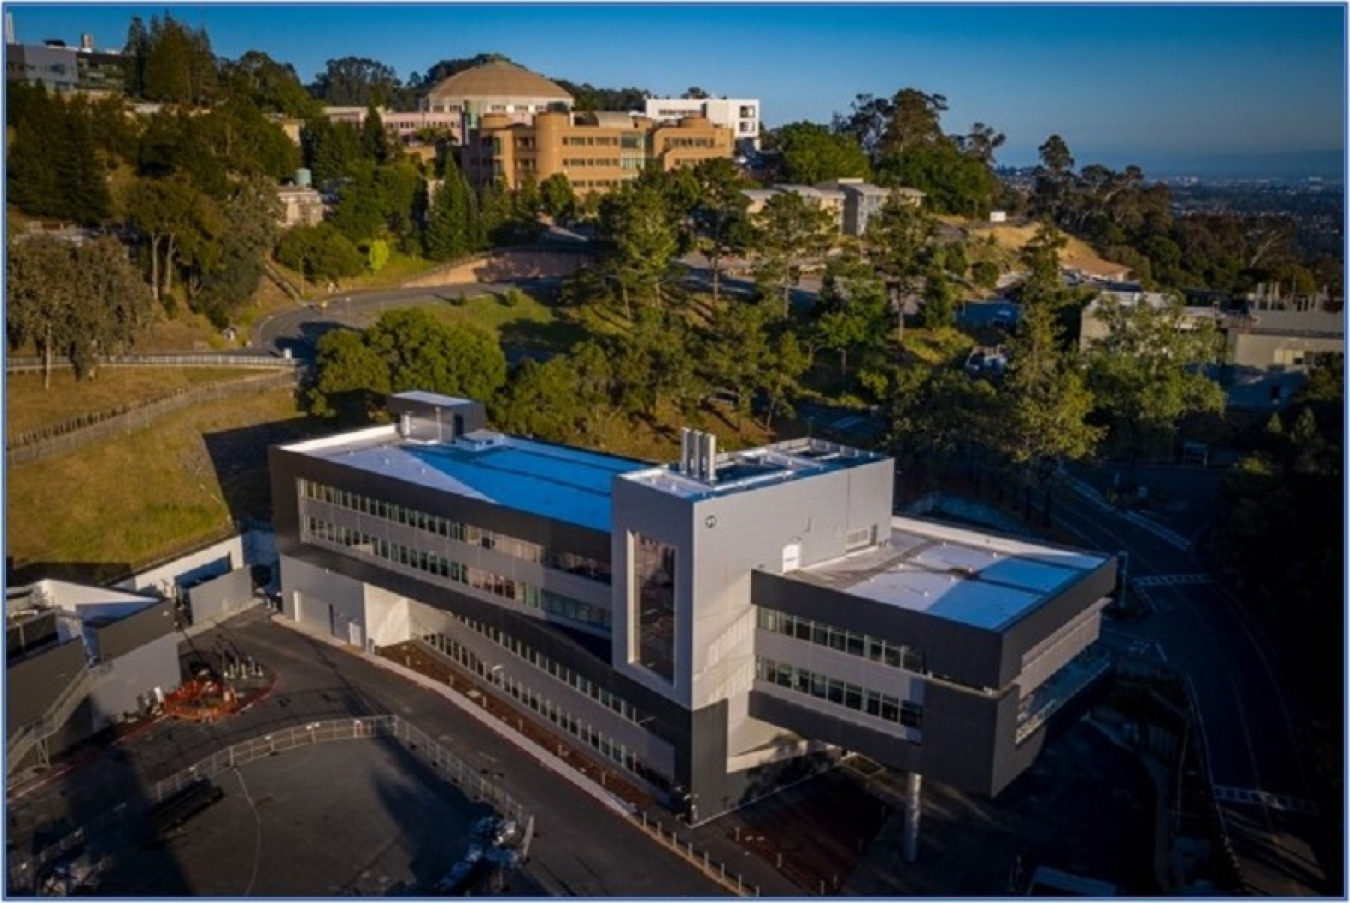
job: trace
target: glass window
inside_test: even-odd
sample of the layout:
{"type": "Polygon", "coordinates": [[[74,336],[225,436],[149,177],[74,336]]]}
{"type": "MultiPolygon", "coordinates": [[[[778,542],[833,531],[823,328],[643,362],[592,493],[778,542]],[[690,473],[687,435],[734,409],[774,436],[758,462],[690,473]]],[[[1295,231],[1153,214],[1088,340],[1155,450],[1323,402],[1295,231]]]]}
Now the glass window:
{"type": "Polygon", "coordinates": [[[634,654],[638,663],[670,682],[674,682],[676,614],[676,551],[674,547],[634,532],[630,536],[634,567],[634,583],[630,590],[630,609],[636,630],[634,654]]]}

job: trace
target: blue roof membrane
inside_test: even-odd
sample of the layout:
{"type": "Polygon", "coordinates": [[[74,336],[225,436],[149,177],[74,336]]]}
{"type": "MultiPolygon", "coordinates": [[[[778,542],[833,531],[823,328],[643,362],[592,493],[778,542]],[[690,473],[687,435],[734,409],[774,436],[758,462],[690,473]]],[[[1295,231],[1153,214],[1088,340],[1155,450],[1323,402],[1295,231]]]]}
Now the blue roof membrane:
{"type": "Polygon", "coordinates": [[[603,531],[611,529],[611,487],[614,476],[649,467],[646,463],[567,447],[550,445],[509,437],[504,444],[478,451],[444,445],[403,445],[400,450],[464,487],[461,494],[484,499],[502,506],[603,531]]]}

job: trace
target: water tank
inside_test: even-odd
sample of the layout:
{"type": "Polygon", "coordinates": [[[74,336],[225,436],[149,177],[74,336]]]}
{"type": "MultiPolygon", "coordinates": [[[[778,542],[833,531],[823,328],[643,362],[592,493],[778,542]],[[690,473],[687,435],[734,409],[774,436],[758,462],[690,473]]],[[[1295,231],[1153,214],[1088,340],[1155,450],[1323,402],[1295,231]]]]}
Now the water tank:
{"type": "Polygon", "coordinates": [[[307,168],[298,168],[295,173],[295,186],[302,188],[307,188],[312,186],[312,172],[307,168]]]}

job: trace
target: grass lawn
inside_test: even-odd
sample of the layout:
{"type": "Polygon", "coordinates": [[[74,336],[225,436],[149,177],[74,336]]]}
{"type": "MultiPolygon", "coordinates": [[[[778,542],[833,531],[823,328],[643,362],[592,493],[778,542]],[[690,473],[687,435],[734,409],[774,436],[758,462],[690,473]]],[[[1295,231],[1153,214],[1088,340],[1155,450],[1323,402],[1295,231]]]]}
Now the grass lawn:
{"type": "Polygon", "coordinates": [[[53,369],[50,389],[44,390],[42,373],[7,374],[5,378],[5,428],[7,436],[13,436],[85,415],[114,410],[125,405],[147,402],[168,396],[180,389],[256,376],[265,371],[234,368],[102,368],[93,380],[76,382],[70,369],[53,369]]]}
{"type": "Polygon", "coordinates": [[[226,405],[207,403],[167,416],[150,428],[46,460],[9,467],[6,476],[6,552],[18,567],[34,562],[140,565],[211,535],[243,516],[270,516],[265,447],[329,429],[328,424],[315,424],[300,415],[292,390],[279,389],[233,399],[226,405]]]}
{"type": "Polygon", "coordinates": [[[559,315],[558,310],[523,292],[518,291],[510,295],[484,295],[444,301],[429,308],[442,323],[470,322],[487,329],[504,344],[517,347],[564,350],[587,336],[585,328],[559,315]]]}

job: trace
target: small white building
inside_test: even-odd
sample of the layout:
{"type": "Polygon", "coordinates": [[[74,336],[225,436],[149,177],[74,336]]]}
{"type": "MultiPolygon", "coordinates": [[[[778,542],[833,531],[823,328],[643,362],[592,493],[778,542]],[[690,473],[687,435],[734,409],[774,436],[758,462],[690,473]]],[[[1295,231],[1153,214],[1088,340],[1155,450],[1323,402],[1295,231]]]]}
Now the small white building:
{"type": "Polygon", "coordinates": [[[647,98],[645,113],[648,118],[658,121],[675,121],[688,116],[703,116],[713,123],[731,129],[737,143],[746,142],[759,150],[761,129],[760,101],[756,99],[710,98],[702,99],[668,98],[647,98]]]}

